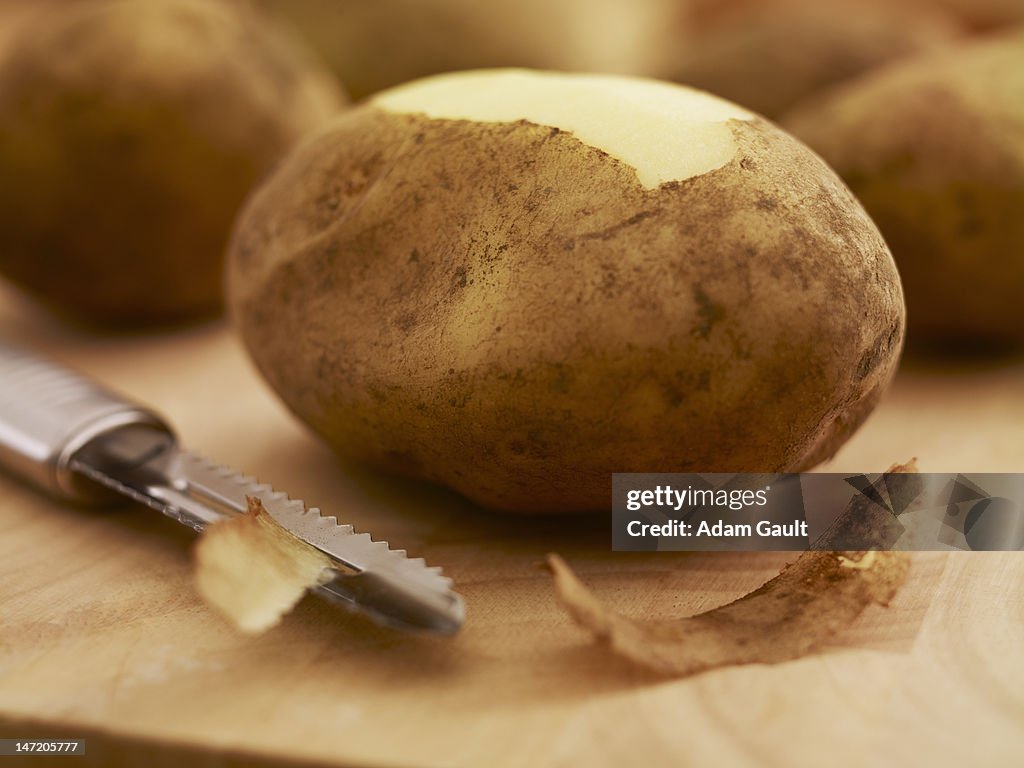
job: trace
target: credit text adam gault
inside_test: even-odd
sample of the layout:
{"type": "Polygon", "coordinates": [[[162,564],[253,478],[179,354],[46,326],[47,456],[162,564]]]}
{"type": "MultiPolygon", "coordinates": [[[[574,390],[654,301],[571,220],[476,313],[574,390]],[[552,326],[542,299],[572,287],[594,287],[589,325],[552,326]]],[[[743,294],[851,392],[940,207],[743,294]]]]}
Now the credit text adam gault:
{"type": "Polygon", "coordinates": [[[721,520],[711,523],[702,520],[697,526],[678,520],[672,520],[662,524],[643,523],[635,519],[627,525],[627,534],[633,537],[662,536],[749,537],[756,535],[760,537],[808,537],[807,521],[798,520],[785,524],[775,523],[769,520],[759,521],[756,525],[727,523],[721,520]]]}

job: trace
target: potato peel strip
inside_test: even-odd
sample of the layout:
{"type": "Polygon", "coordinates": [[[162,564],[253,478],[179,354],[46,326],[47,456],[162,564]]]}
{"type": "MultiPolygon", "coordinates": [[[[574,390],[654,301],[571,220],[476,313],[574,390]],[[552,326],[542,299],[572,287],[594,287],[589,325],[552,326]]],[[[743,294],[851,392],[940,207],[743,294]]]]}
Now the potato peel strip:
{"type": "MultiPolygon", "coordinates": [[[[631,619],[608,608],[583,584],[560,556],[551,553],[548,557],[558,599],[578,623],[612,651],[645,668],[664,675],[684,676],[720,667],[756,663],[777,663],[801,657],[853,622],[871,604],[887,605],[906,579],[911,558],[905,553],[889,551],[813,551],[805,552],[764,585],[731,603],[681,620],[644,622],[631,619]]],[[[864,515],[863,502],[847,508],[842,518],[864,515]]],[[[912,464],[894,468],[890,472],[912,470],[912,464]]]]}
{"type": "Polygon", "coordinates": [[[321,583],[331,564],[327,556],[293,536],[275,521],[257,497],[247,497],[248,513],[208,526],[196,546],[196,581],[198,590],[203,599],[241,631],[250,634],[258,634],[277,624],[286,613],[292,609],[308,588],[321,583]]]}

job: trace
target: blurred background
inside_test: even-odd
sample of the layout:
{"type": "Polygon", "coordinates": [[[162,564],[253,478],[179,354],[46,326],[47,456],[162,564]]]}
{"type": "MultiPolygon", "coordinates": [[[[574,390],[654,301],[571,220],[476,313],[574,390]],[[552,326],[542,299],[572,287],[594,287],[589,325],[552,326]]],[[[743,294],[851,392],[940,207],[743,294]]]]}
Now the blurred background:
{"type": "Polygon", "coordinates": [[[0,0],[0,277],[65,319],[111,330],[190,321],[221,313],[223,256],[235,216],[249,193],[284,153],[338,111],[380,90],[421,77],[452,70],[511,66],[657,77],[707,90],[780,122],[825,156],[863,201],[895,251],[910,305],[911,342],[933,345],[1019,347],[1024,331],[1015,302],[1024,289],[1024,235],[1016,213],[1024,196],[1021,59],[1024,0],[473,0],[0,0]],[[951,314],[965,283],[984,298],[951,314]],[[861,100],[863,119],[845,120],[844,99],[861,100]],[[895,111],[907,129],[881,127],[884,114],[895,111]],[[1003,47],[984,63],[966,64],[961,57],[986,58],[986,44],[1003,47]],[[966,143],[988,142],[976,153],[949,150],[966,143]],[[877,82],[885,77],[907,80],[893,90],[877,82]]]}

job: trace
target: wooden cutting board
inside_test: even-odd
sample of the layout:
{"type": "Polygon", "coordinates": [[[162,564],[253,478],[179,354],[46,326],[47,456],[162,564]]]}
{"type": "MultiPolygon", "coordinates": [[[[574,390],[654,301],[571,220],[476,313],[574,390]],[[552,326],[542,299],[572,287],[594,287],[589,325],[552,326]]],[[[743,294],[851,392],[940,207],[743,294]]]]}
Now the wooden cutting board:
{"type": "MultiPolygon", "coordinates": [[[[259,638],[240,637],[199,601],[191,585],[191,537],[186,530],[141,507],[97,514],[64,507],[1,475],[0,483],[0,736],[85,737],[89,754],[66,765],[205,765],[295,763],[409,766],[838,765],[1024,766],[1024,553],[917,554],[909,581],[889,609],[871,608],[827,649],[791,663],[723,669],[682,680],[654,679],[594,646],[556,604],[543,556],[560,552],[605,601],[633,617],[682,617],[733,599],[771,577],[791,554],[612,554],[607,520],[497,518],[440,489],[368,474],[343,464],[290,417],[258,378],[224,325],[137,336],[101,337],[62,328],[8,296],[0,295],[0,333],[61,359],[160,410],[177,425],[189,446],[273,483],[446,568],[468,601],[465,631],[450,639],[393,634],[309,597],[278,627],[259,638]]],[[[923,471],[1024,471],[1024,359],[951,363],[910,363],[873,419],[828,467],[837,471],[878,471],[916,454],[923,471]]]]}

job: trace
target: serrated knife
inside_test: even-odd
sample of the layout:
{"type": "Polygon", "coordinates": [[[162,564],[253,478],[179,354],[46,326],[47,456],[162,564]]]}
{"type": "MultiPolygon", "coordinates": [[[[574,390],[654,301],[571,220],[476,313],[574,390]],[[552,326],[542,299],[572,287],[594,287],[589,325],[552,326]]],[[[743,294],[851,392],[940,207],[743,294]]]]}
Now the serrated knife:
{"type": "Polygon", "coordinates": [[[247,511],[246,496],[259,496],[267,512],[287,531],[328,556],[332,565],[331,578],[313,591],[388,626],[403,629],[419,629],[449,634],[460,628],[464,613],[463,601],[439,569],[360,532],[266,485],[208,461],[181,448],[172,429],[158,415],[57,364],[0,340],[0,464],[60,499],[83,503],[101,503],[116,498],[111,491],[141,502],[198,531],[215,522],[247,511]]]}

